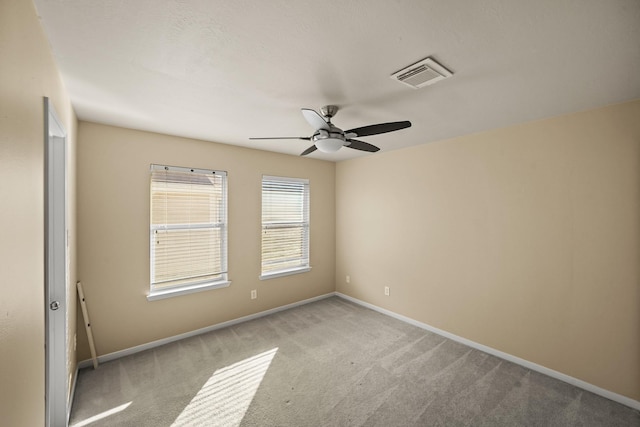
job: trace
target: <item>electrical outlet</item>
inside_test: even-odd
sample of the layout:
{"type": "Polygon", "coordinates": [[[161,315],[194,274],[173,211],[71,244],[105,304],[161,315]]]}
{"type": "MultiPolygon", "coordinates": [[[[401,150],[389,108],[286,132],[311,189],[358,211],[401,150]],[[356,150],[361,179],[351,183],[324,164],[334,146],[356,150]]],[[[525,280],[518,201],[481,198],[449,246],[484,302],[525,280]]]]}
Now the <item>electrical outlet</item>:
{"type": "Polygon", "coordinates": [[[384,292],[385,296],[389,296],[390,294],[390,288],[387,286],[384,287],[384,292]]]}
{"type": "Polygon", "coordinates": [[[251,299],[256,299],[257,297],[257,290],[251,290],[251,299]]]}
{"type": "Polygon", "coordinates": [[[346,275],[346,280],[345,278],[346,283],[350,283],[350,276],[348,275],[346,275]]]}

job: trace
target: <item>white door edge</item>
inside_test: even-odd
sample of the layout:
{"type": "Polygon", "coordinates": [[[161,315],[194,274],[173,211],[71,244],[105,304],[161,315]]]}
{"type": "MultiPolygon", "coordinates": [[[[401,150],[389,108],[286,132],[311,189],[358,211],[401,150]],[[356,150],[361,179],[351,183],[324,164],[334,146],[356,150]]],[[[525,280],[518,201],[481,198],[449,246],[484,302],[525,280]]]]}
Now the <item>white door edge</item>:
{"type": "Polygon", "coordinates": [[[68,388],[67,383],[67,327],[66,323],[67,311],[68,252],[67,235],[67,188],[66,133],[50,100],[44,97],[45,171],[45,329],[45,411],[46,425],[50,427],[68,426],[67,411],[68,388]]]}

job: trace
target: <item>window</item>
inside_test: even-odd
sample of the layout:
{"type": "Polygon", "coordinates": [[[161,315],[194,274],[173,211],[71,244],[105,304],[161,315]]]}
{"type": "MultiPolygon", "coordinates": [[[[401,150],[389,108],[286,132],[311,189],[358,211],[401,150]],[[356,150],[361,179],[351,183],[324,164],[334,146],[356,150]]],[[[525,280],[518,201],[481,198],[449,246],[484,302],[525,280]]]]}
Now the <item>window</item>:
{"type": "Polygon", "coordinates": [[[264,279],[302,272],[310,271],[309,260],[309,180],[303,179],[263,176],[262,183],[262,265],[260,278],[264,279]]]}
{"type": "Polygon", "coordinates": [[[155,165],[151,165],[150,266],[151,287],[148,299],[153,300],[202,290],[228,286],[227,269],[227,181],[226,172],[155,165]]]}

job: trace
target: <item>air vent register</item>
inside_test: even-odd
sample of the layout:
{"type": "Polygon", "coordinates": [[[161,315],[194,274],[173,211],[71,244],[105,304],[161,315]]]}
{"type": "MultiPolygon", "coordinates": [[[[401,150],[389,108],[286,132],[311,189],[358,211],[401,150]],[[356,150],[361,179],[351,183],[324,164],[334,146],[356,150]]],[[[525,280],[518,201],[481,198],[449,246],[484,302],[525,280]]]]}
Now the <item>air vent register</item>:
{"type": "Polygon", "coordinates": [[[429,57],[398,71],[390,76],[391,78],[416,89],[433,84],[449,77],[454,74],[431,58],[429,57]]]}

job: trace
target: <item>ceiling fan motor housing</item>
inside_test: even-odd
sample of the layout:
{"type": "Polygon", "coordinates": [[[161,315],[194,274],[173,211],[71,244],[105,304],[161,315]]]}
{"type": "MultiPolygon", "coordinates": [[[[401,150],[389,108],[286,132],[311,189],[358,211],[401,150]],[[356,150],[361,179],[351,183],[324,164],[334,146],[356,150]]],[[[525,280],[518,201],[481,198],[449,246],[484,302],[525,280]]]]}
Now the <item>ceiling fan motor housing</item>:
{"type": "Polygon", "coordinates": [[[330,130],[320,129],[313,135],[312,139],[318,150],[328,153],[336,152],[344,145],[345,139],[344,132],[340,129],[330,124],[330,130]]]}

